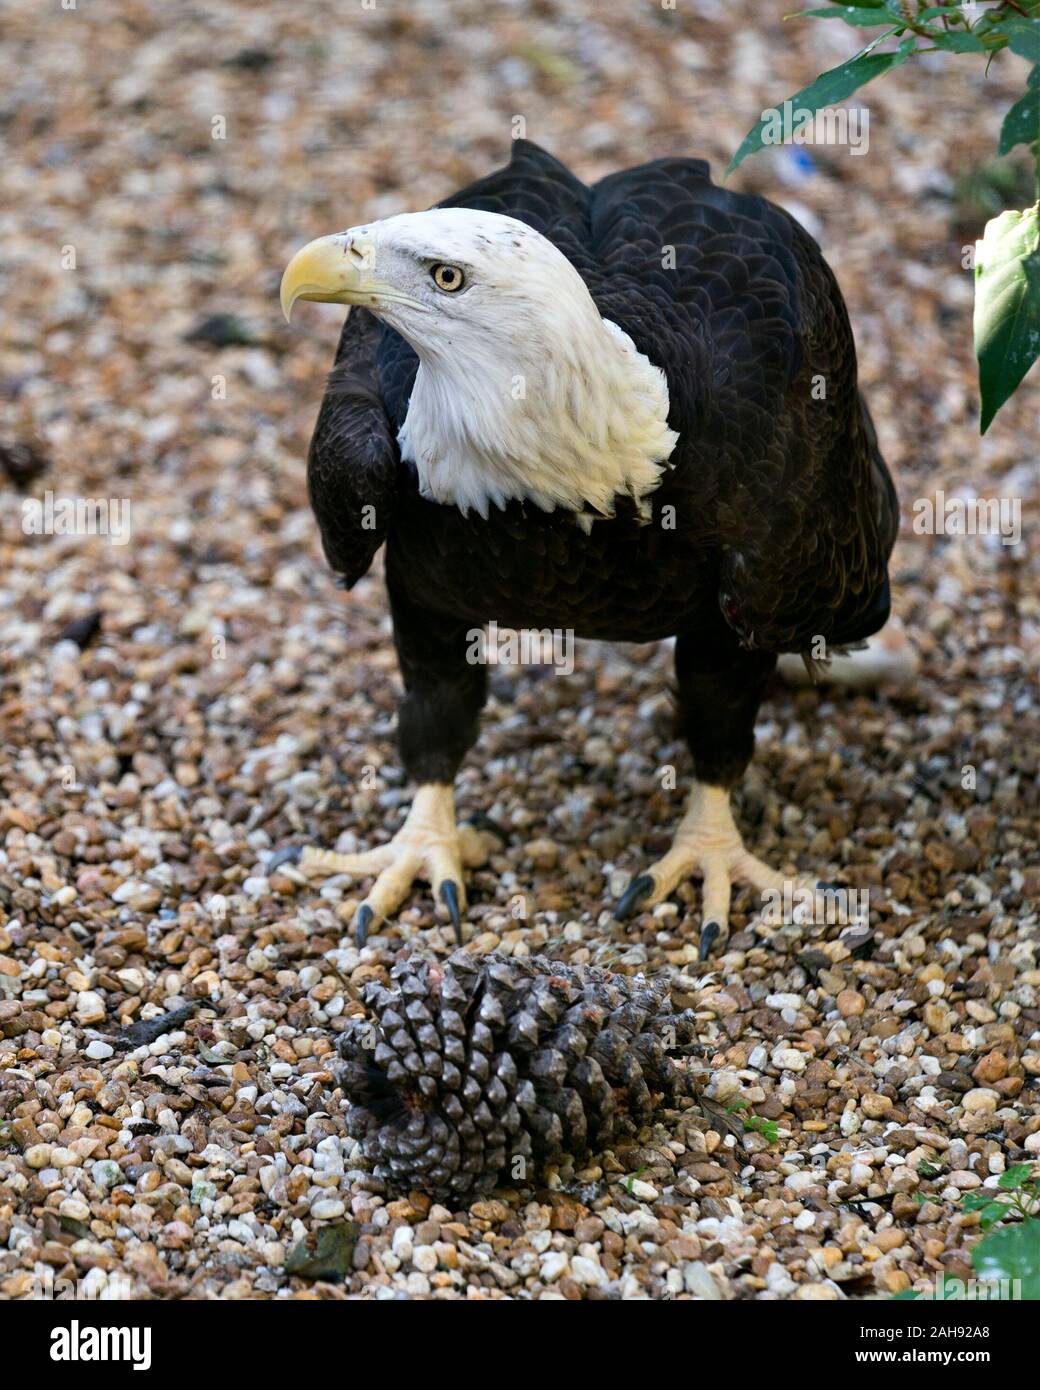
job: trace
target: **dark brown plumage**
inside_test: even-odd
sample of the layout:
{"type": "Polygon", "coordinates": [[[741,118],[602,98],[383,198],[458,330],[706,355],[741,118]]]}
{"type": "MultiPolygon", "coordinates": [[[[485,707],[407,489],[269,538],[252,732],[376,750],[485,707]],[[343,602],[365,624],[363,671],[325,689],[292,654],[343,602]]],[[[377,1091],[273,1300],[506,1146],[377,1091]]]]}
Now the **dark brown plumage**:
{"type": "Polygon", "coordinates": [[[441,620],[573,627],[579,636],[641,641],[698,628],[716,648],[804,651],[818,635],[838,647],[880,628],[888,614],[886,563],[897,529],[896,499],[856,386],[856,354],[842,297],[816,244],[789,215],[764,199],[716,188],[701,160],[668,159],[616,174],[589,189],[535,145],[518,141],[510,165],[442,203],[517,216],[553,241],[579,270],[602,314],[622,326],[669,380],[671,426],[681,434],[671,471],[653,498],[655,516],[674,506],[674,527],[637,526],[619,502],[619,519],[577,532],[571,517],[515,503],[486,520],[420,499],[411,468],[399,461],[395,438],[405,416],[418,358],[400,337],[357,309],[348,318],[312,445],[309,485],[330,560],[350,584],[364,571],[385,535],[391,593],[441,620]],[[360,508],[376,502],[379,530],[361,530],[360,508]],[[662,269],[662,248],[674,248],[675,269],[662,269]]]}

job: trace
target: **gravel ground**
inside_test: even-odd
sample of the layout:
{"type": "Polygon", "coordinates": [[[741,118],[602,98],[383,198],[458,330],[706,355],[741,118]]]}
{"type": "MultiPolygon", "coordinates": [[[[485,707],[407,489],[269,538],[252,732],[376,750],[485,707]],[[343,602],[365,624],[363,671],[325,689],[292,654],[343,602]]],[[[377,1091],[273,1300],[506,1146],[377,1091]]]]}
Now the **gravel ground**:
{"type": "Polygon", "coordinates": [[[755,926],[749,894],[738,897],[728,955],[696,963],[697,889],[622,927],[605,910],[630,875],[665,848],[680,811],[689,762],[669,730],[667,648],[581,648],[574,674],[498,670],[482,739],[459,779],[460,810],[486,812],[510,830],[509,845],[471,880],[470,946],[662,974],[702,1022],[706,1108],[667,1114],[638,1142],[453,1212],[416,1194],[379,1194],[358,1166],[333,1068],[336,1034],[406,943],[444,954],[452,945],[423,892],[359,954],[348,928],[359,890],[343,877],[312,885],[293,869],[264,873],[270,850],[299,837],[345,848],[377,842],[399,823],[407,798],[391,737],[397,682],[380,575],[340,596],[325,569],[305,495],[303,460],[341,314],[303,305],[291,331],[279,321],[275,288],[288,254],[313,235],[428,203],[503,160],[513,118],[587,177],[669,151],[707,155],[719,170],[758,111],[852,51],[858,37],[840,26],[779,23],[787,3],[699,3],[696,8],[384,0],[373,12],[304,0],[279,8],[229,0],[188,9],[124,0],[105,7],[8,6],[0,78],[4,322],[0,334],[0,739],[0,1297],[28,1298],[58,1279],[141,1298],[860,1298],[923,1286],[939,1272],[966,1275],[975,1221],[954,1199],[1040,1149],[1040,968],[1037,925],[1038,561],[1027,541],[914,534],[909,507],[920,496],[1014,497],[1035,518],[1035,396],[1023,391],[980,442],[970,337],[971,281],[961,256],[985,220],[954,176],[987,160],[1026,65],[928,62],[870,88],[871,153],[819,150],[813,177],[779,155],[750,161],[736,181],[784,200],[820,238],[849,299],[866,387],[908,518],[893,567],[895,602],[922,661],[916,686],[873,698],[777,686],[765,708],[739,811],[751,845],[764,858],[869,888],[873,940],[854,954],[833,925],[755,926]],[[54,495],[130,499],[130,540],[21,533],[22,500],[54,495]],[[317,1279],[290,1252],[322,1235],[347,1280],[317,1279]],[[739,1136],[728,1108],[738,1097],[769,1127],[739,1136]]]}

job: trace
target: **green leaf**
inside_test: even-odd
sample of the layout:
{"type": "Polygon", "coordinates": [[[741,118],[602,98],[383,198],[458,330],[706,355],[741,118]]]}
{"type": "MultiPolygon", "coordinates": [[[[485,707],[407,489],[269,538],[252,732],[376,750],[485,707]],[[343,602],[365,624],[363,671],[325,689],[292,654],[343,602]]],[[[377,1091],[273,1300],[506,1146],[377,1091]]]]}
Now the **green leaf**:
{"type": "Polygon", "coordinates": [[[790,19],[806,17],[821,18],[838,18],[852,27],[874,27],[890,22],[883,5],[869,6],[860,4],[855,6],[832,6],[802,11],[784,17],[790,19]]]}
{"type": "Polygon", "coordinates": [[[1021,1280],[1020,1292],[1012,1289],[1012,1294],[1029,1301],[1040,1300],[1040,1220],[1031,1220],[1018,1224],[1002,1228],[979,1242],[972,1251],[972,1262],[979,1279],[994,1280],[1021,1280]]]}
{"type": "Polygon", "coordinates": [[[1011,1203],[992,1200],[982,1210],[980,1216],[980,1224],[983,1231],[986,1232],[1016,1210],[1011,1203]]]}
{"type": "Polygon", "coordinates": [[[981,399],[980,432],[984,434],[1000,408],[1014,392],[1040,352],[1040,203],[1025,211],[1007,211],[987,224],[982,242],[976,243],[974,337],[978,362],[981,399]]]}
{"type": "Polygon", "coordinates": [[[1012,52],[1029,59],[1035,63],[1040,62],[1040,20],[1028,20],[1023,17],[1010,17],[1004,21],[1004,27],[1008,35],[1008,45],[1012,52]]]}
{"type": "Polygon", "coordinates": [[[1002,14],[1000,18],[1000,27],[1007,37],[1009,49],[1023,58],[1027,58],[1034,63],[1040,63],[1040,19],[1026,19],[1025,15],[1017,14],[1002,14]]]}
{"type": "MultiPolygon", "coordinates": [[[[905,40],[896,51],[882,54],[860,55],[818,76],[813,82],[790,98],[791,123],[787,122],[787,101],[779,110],[782,142],[789,139],[795,124],[794,115],[802,110],[815,111],[842,101],[878,75],[904,62],[910,51],[905,40]]],[[[744,139],[726,170],[724,177],[728,177],[746,157],[764,147],[763,133],[773,130],[776,123],[773,117],[765,114],[744,139]]]]}
{"type": "Polygon", "coordinates": [[[1027,81],[1027,90],[1008,110],[1002,126],[998,153],[1005,156],[1018,144],[1031,146],[1040,140],[1040,64],[1032,68],[1027,81]]]}
{"type": "Polygon", "coordinates": [[[961,1206],[964,1211],[971,1212],[980,1211],[991,1204],[994,1199],[989,1191],[968,1192],[962,1197],[961,1206]]]}
{"type": "Polygon", "coordinates": [[[1030,1163],[1022,1163],[1014,1166],[1004,1172],[998,1179],[998,1186],[1002,1189],[1016,1189],[1031,1179],[1034,1165],[1030,1163]]]}
{"type": "Polygon", "coordinates": [[[942,30],[936,30],[930,35],[937,48],[955,52],[975,52],[984,53],[989,51],[986,44],[974,34],[969,32],[949,32],[942,30]]]}
{"type": "Polygon", "coordinates": [[[752,1114],[744,1119],[744,1127],[746,1131],[757,1132],[771,1144],[779,1142],[779,1126],[777,1121],[763,1118],[752,1114]]]}
{"type": "Polygon", "coordinates": [[[892,26],[868,41],[849,61],[856,61],[863,57],[874,52],[881,44],[894,35],[903,31],[892,26]]]}

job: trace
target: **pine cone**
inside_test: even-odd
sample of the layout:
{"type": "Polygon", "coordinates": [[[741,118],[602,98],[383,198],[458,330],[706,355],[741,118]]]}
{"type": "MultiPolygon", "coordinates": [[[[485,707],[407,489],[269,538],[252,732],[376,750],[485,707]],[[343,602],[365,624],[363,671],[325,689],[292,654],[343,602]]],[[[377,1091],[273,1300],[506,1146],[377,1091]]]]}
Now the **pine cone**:
{"type": "Polygon", "coordinates": [[[375,1020],[353,1019],[339,1046],[346,1060],[339,1081],[351,1104],[347,1125],[381,1180],[400,1189],[417,1188],[436,1198],[467,1197],[490,1191],[504,1178],[528,1175],[513,1164],[599,1150],[646,1125],[658,1096],[671,1099],[691,1092],[685,1075],[667,1054],[694,1038],[693,1013],[673,1013],[666,986],[536,957],[513,960],[494,954],[478,958],[460,951],[442,963],[413,954],[392,968],[390,990],[375,982],[365,987],[362,998],[375,1020]]]}

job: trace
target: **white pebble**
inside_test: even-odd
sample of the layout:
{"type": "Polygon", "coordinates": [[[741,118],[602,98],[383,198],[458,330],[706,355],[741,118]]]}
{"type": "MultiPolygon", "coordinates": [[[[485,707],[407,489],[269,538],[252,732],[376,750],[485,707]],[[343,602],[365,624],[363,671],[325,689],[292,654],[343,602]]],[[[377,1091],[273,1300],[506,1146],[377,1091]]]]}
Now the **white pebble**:
{"type": "Polygon", "coordinates": [[[119,903],[125,903],[138,894],[144,892],[149,886],[145,883],[133,880],[127,880],[112,892],[111,896],[113,901],[119,903]]]}
{"type": "Polygon", "coordinates": [[[414,1232],[412,1227],[408,1225],[402,1225],[395,1230],[392,1239],[392,1251],[403,1262],[411,1261],[413,1254],[413,1244],[414,1232]]]}
{"type": "Polygon", "coordinates": [[[122,1181],[122,1170],[116,1161],[110,1158],[100,1158],[90,1166],[90,1174],[97,1187],[113,1187],[122,1181]]]}
{"type": "Polygon", "coordinates": [[[814,1185],[821,1180],[821,1175],[812,1171],[805,1170],[789,1174],[785,1179],[785,1184],[790,1190],[795,1192],[804,1190],[814,1185]]]}
{"type": "Polygon", "coordinates": [[[705,1264],[701,1262],[689,1262],[683,1266],[682,1274],[684,1286],[687,1292],[701,1299],[713,1301],[721,1301],[722,1295],[717,1283],[705,1264]]]}
{"type": "Polygon", "coordinates": [[[343,1216],[345,1209],[344,1202],[338,1199],[322,1198],[313,1203],[310,1209],[310,1215],[317,1220],[333,1220],[343,1216]]]}
{"type": "Polygon", "coordinates": [[[639,1200],[648,1201],[653,1201],[657,1199],[659,1195],[657,1189],[650,1184],[640,1179],[635,1179],[630,1183],[629,1188],[631,1195],[639,1200]]]}
{"type": "Polygon", "coordinates": [[[796,1049],[781,1046],[774,1049],[771,1060],[773,1066],[783,1070],[788,1070],[800,1072],[805,1068],[807,1061],[806,1054],[796,1049]]]}
{"type": "Polygon", "coordinates": [[[606,1274],[597,1260],[587,1256],[574,1256],[571,1261],[571,1275],[577,1283],[588,1286],[595,1286],[606,1282],[606,1274]]]}
{"type": "Polygon", "coordinates": [[[104,1018],[106,1012],[104,1002],[97,992],[87,990],[78,994],[75,1012],[79,1023],[86,1024],[100,1021],[104,1018]]]}

